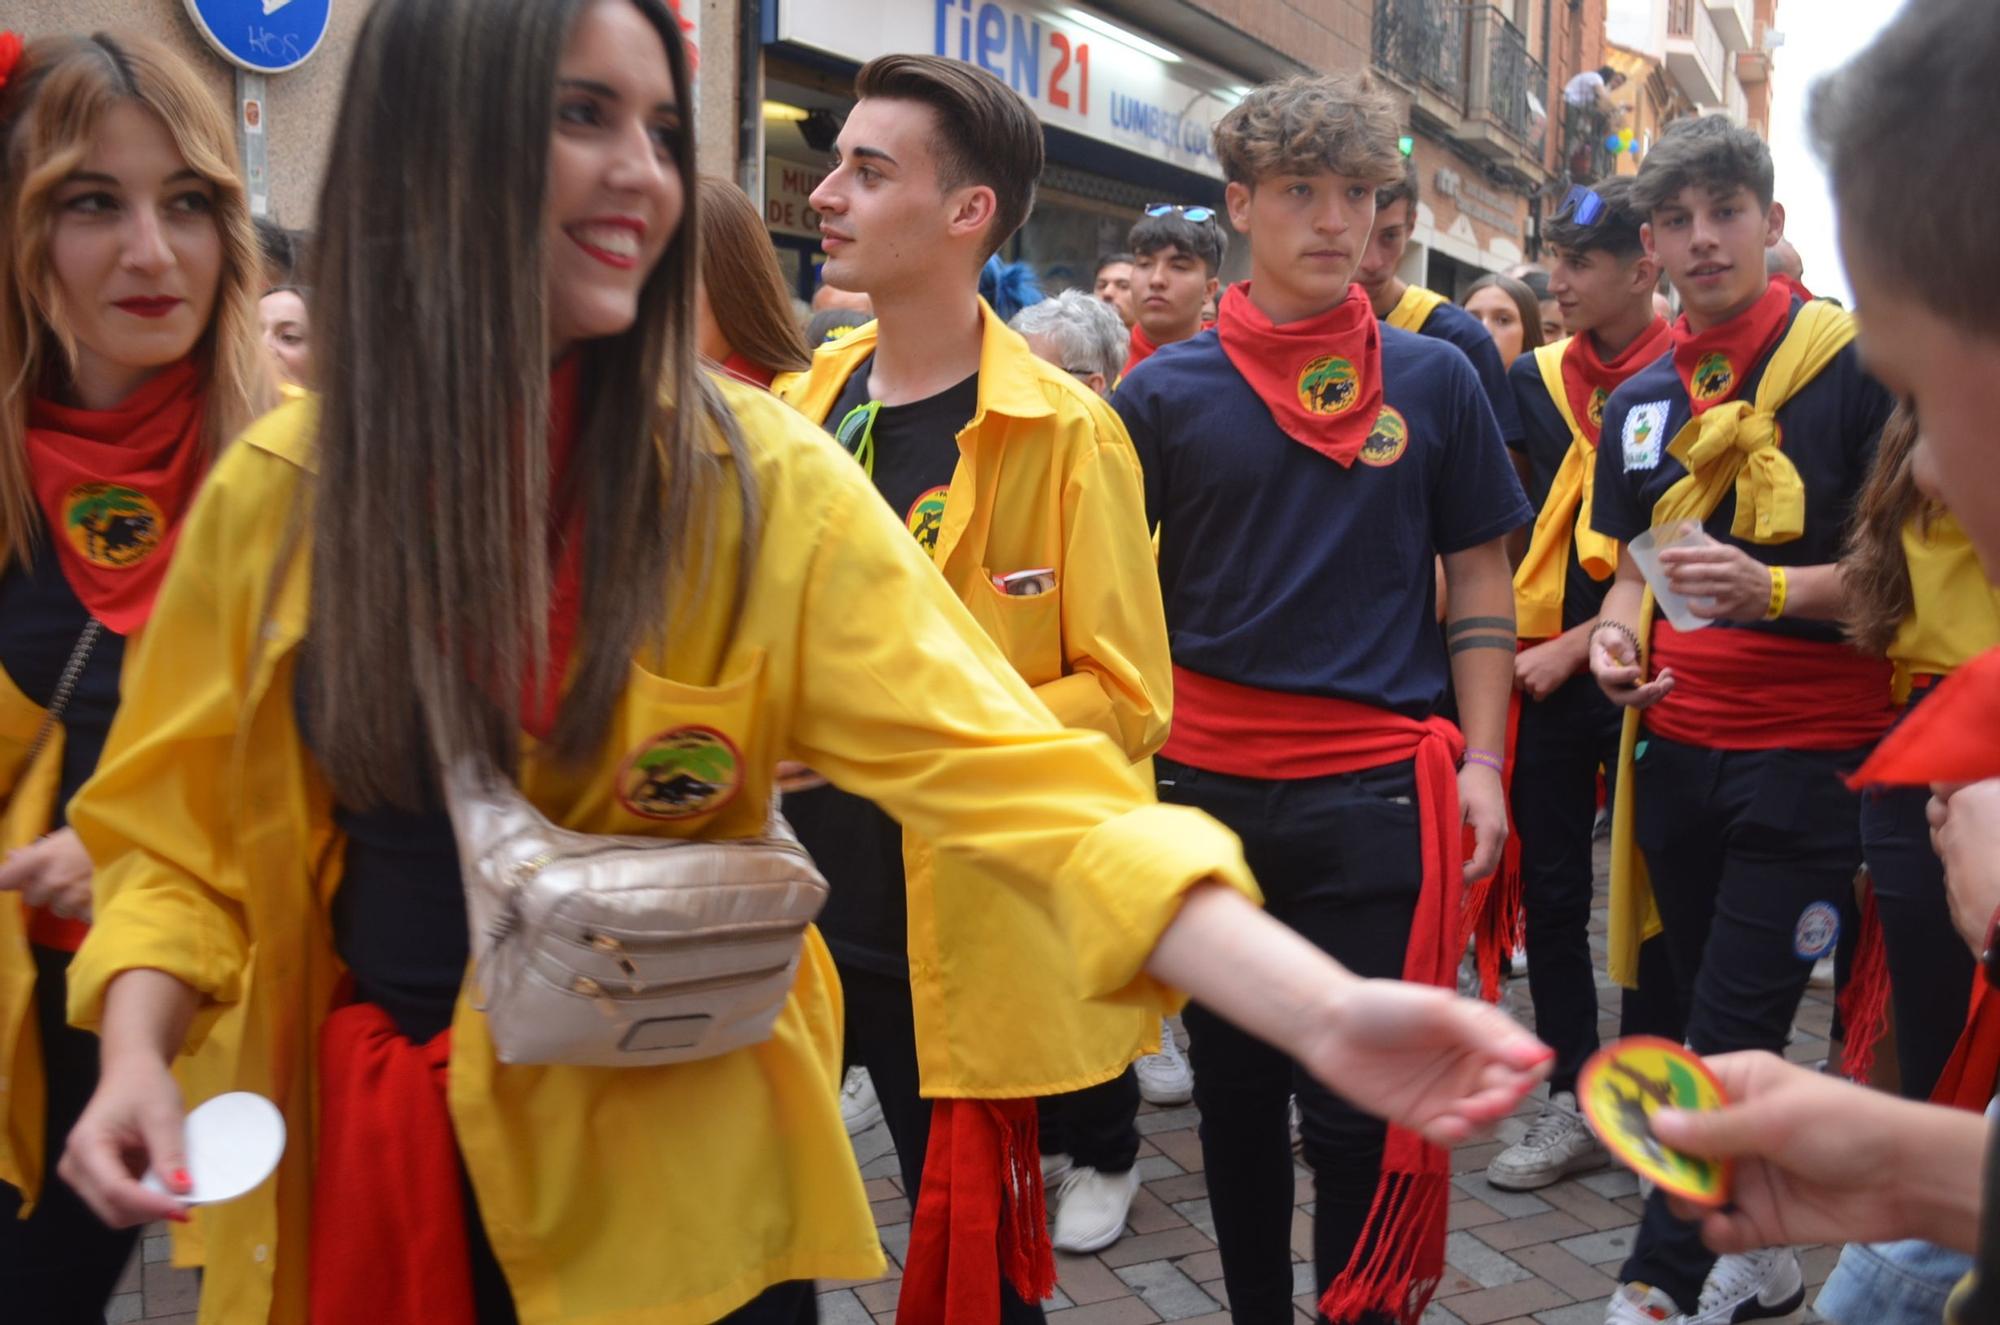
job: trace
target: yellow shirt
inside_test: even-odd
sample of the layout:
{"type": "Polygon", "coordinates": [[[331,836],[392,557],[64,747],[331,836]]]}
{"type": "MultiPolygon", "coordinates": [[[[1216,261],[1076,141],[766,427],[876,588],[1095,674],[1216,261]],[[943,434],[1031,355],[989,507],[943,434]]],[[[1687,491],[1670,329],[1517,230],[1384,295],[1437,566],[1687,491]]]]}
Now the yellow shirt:
{"type": "Polygon", "coordinates": [[[1444,295],[1420,286],[1408,285],[1396,305],[1382,320],[1391,326],[1414,334],[1419,332],[1437,307],[1449,301],[1444,295]]]}
{"type": "MultiPolygon", "coordinates": [[[[1044,362],[982,302],[983,325],[976,412],[956,437],[960,454],[946,499],[934,561],[949,586],[1035,694],[1065,726],[1104,732],[1135,763],[1158,749],[1167,733],[1171,687],[1170,655],[1137,454],[1115,412],[1066,372],[1044,362]],[[1003,595],[991,583],[994,575],[1043,567],[1056,571],[1056,589],[1031,598],[1003,595]]],[[[926,886],[911,888],[909,945],[920,1064],[927,1094],[1009,1097],[1063,1093],[1111,1078],[1157,1039],[1158,1022],[1144,1011],[1089,1002],[1071,977],[1016,983],[1015,1007],[1022,1024],[1041,1028],[1028,1042],[1002,1045],[975,1034],[936,976],[944,952],[970,979],[1005,982],[1012,971],[1063,972],[1070,959],[1046,926],[1023,927],[1019,943],[994,944],[986,937],[993,918],[1022,904],[960,860],[936,852],[919,832],[905,834],[906,873],[926,886]]],[[[778,379],[779,395],[824,424],[853,373],[876,351],[878,331],[873,323],[816,352],[811,372],[778,379]]]]}
{"type": "MultiPolygon", "coordinates": [[[[686,596],[666,644],[636,656],[601,756],[588,768],[558,767],[525,745],[521,784],[544,813],[579,831],[746,836],[763,824],[776,761],[795,758],[887,808],[947,856],[997,881],[1016,905],[993,916],[985,942],[1004,950],[1021,930],[1060,930],[1080,992],[1160,1013],[1175,1001],[1142,967],[1189,885],[1213,876],[1255,895],[1235,838],[1199,813],[1153,804],[1119,752],[1097,734],[1061,729],[953,597],[853,462],[819,431],[761,391],[724,384],[748,437],[764,528],[737,629],[727,628],[739,564],[723,553],[703,594],[686,596]],[[618,796],[621,773],[662,734],[688,725],[723,733],[736,756],[734,789],[702,818],[640,819],[618,796]]],[[[275,1178],[236,1202],[210,1208],[203,1322],[303,1321],[314,1145],[315,1037],[340,975],[328,919],[337,855],[328,789],[301,744],[291,694],[310,581],[302,552],[273,593],[270,581],[300,484],[310,482],[311,401],[269,414],[221,458],[189,518],[149,628],[127,668],[124,696],[101,766],[70,811],[95,863],[96,922],[71,971],[71,1019],[94,1027],[108,982],[130,968],[160,968],[201,992],[195,1042],[217,1009],[238,1004],[244,1022],[230,1084],[272,1097],[285,1112],[291,1140],[275,1178]]],[[[499,1064],[480,1016],[462,996],[454,1023],[449,1108],[487,1230],[526,1325],[673,1325],[714,1320],[779,1280],[878,1275],[884,1262],[836,1105],[842,1016],[830,962],[815,932],[771,1041],[706,1061],[647,1070],[499,1064]]],[[[960,979],[960,950],[941,953],[939,979],[970,1008],[961,1023],[1004,1056],[1047,1032],[1013,1013],[1013,997],[1034,973],[1016,965],[1002,986],[960,979]]],[[[712,513],[716,549],[734,549],[742,515],[733,497],[712,513]]],[[[913,876],[913,908],[932,900],[913,876]]]]}
{"type": "Polygon", "coordinates": [[[1925,525],[1913,520],[1904,526],[1902,538],[1914,600],[1914,610],[1903,620],[1886,652],[1896,666],[1899,686],[1912,674],[1944,675],[2000,642],[2000,588],[1989,581],[1962,526],[1950,513],[1938,513],[1925,525]]]}

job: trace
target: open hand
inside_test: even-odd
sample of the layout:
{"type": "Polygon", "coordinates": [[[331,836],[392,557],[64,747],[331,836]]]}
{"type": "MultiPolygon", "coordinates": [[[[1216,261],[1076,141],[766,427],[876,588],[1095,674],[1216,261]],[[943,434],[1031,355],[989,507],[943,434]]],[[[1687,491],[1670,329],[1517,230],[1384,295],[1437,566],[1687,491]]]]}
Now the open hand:
{"type": "Polygon", "coordinates": [[[64,828],[8,853],[0,865],[0,891],[17,891],[28,906],[46,909],[59,916],[87,921],[92,915],[91,883],[93,866],[74,829],[64,828]]]}
{"type": "Polygon", "coordinates": [[[1509,1114],[1549,1070],[1554,1053],[1497,1008],[1432,987],[1390,980],[1365,980],[1343,991],[1329,1024],[1306,1044],[1300,1060],[1315,1077],[1357,1106],[1417,1132],[1436,1145],[1451,1147],[1487,1129],[1509,1114]]]}
{"type": "Polygon", "coordinates": [[[1689,611],[1704,618],[1742,622],[1762,621],[1767,615],[1772,591],[1771,570],[1731,543],[1709,542],[1697,545],[1671,547],[1660,553],[1659,561],[1671,589],[1689,600],[1689,611]]]}

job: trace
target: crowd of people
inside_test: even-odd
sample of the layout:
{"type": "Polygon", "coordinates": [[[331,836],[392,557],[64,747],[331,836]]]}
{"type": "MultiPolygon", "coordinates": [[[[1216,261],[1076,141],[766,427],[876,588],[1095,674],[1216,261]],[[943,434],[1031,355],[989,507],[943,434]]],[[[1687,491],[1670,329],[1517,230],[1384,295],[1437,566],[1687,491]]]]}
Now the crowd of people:
{"type": "MultiPolygon", "coordinates": [[[[1846,1324],[2000,1320],[2000,1229],[1986,1121],[2000,1054],[2000,491],[1984,474],[2000,357],[1976,160],[1898,127],[1982,95],[2000,18],[1983,0],[1917,0],[1812,98],[1861,319],[1804,287],[1767,145],[1722,115],[1676,121],[1631,176],[1568,191],[1542,228],[1542,258],[1447,297],[1402,276],[1421,201],[1396,99],[1365,74],[1306,75],[1255,87],[1215,128],[1224,202],[1146,205],[1085,288],[1051,292],[1003,250],[1034,208],[1044,132],[1024,100],[975,66],[917,54],[870,61],[814,196],[825,258],[810,304],[792,296],[756,206],[734,183],[697,174],[682,28],[665,0],[377,0],[359,26],[312,229],[253,219],[225,115],[198,74],[157,43],[116,33],[0,40],[0,969],[0,1301],[35,1323],[99,1322],[143,1223],[170,1219],[212,1322],[797,1322],[815,1319],[815,1280],[876,1277],[886,1264],[847,1136],[883,1122],[913,1211],[897,1317],[908,1325],[1041,1320],[1056,1262],[1116,1242],[1136,1196],[1141,1102],[1194,1106],[1229,1313],[1252,1325],[1293,1320],[1294,1153],[1312,1173],[1312,1291],[1335,1325],[1416,1321],[1443,1275],[1450,1150],[1546,1092],[1486,1179],[1525,1192],[1613,1162],[1578,1108],[1579,1075],[1599,1047],[1592,844],[1609,835],[1608,963],[1620,1027],[1707,1055],[1730,1104],[1654,1117],[1659,1141],[1735,1165],[1733,1200],[1719,1211],[1651,1190],[1606,1325],[1735,1325],[1802,1306],[1801,1243],[1848,1243],[1817,1307],[1846,1324]],[[193,1208],[185,1106],[237,1089],[275,1102],[290,1140],[272,1178],[236,1200],[193,1208]],[[1831,968],[1846,1051],[1819,1071],[1781,1060],[1808,983],[1831,968]],[[484,827],[505,811],[541,847],[506,859],[484,827]],[[1492,1004],[1524,963],[1533,1034],[1492,1004]],[[511,900],[491,926],[471,920],[497,870],[511,900]],[[826,898],[772,900],[774,861],[826,898]]],[[[1604,111],[1609,69],[1570,85],[1571,113],[1604,111]]]]}

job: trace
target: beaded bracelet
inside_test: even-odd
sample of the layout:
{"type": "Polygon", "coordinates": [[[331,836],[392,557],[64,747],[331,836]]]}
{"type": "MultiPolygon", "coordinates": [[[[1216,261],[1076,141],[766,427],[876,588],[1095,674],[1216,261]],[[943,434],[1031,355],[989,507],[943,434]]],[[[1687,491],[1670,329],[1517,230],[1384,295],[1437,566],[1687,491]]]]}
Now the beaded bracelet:
{"type": "Polygon", "coordinates": [[[1592,628],[1592,636],[1607,628],[1615,630],[1624,635],[1632,645],[1634,657],[1638,657],[1641,651],[1640,642],[1636,632],[1624,623],[1610,618],[1600,618],[1592,628]]]}
{"type": "Polygon", "coordinates": [[[1770,584],[1770,596],[1764,619],[1768,621],[1774,621],[1780,618],[1786,605],[1788,590],[1787,571],[1782,567],[1769,567],[1770,584]]]}
{"type": "Polygon", "coordinates": [[[1502,756],[1489,751],[1478,749],[1467,749],[1463,757],[1463,762],[1467,764],[1477,764],[1491,769],[1497,773],[1504,771],[1504,760],[1502,756]]]}

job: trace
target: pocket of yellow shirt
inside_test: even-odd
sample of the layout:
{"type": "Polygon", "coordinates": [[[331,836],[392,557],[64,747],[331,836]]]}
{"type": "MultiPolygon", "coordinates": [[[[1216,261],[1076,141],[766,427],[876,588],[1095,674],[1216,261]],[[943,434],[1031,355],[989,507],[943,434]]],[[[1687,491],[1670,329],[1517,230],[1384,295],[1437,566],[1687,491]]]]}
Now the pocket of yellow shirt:
{"type": "Polygon", "coordinates": [[[734,836],[754,834],[765,826],[770,796],[771,741],[764,698],[766,658],[760,649],[713,685],[692,685],[653,672],[634,661],[613,727],[614,745],[607,831],[663,833],[676,836],[734,836]]]}
{"type": "Polygon", "coordinates": [[[980,572],[981,586],[967,606],[985,633],[998,645],[1020,676],[1031,686],[1046,684],[1064,674],[1060,604],[1061,586],[1059,578],[1048,591],[1033,595],[1007,595],[993,584],[994,573],[983,567],[980,572]]]}

